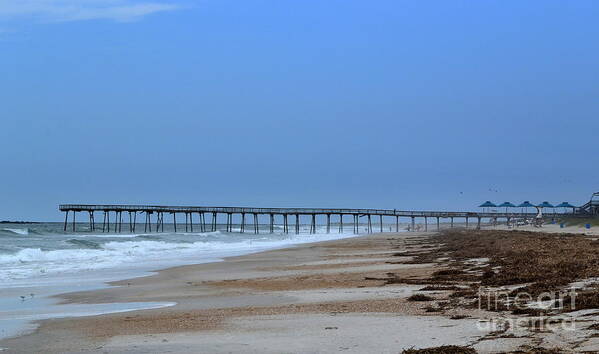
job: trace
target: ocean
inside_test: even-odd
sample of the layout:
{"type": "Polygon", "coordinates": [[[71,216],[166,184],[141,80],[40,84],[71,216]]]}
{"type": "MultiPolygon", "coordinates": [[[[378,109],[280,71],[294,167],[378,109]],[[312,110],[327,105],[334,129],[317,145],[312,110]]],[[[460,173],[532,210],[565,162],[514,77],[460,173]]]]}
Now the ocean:
{"type": "MultiPolygon", "coordinates": [[[[2,223],[0,227],[0,338],[23,334],[35,328],[33,321],[44,319],[98,314],[170,306],[174,303],[132,303],[89,305],[58,305],[57,299],[51,296],[63,293],[104,288],[109,281],[149,275],[152,271],[178,265],[203,263],[218,261],[225,257],[240,255],[305,243],[353,237],[352,226],[346,225],[347,232],[339,233],[336,226],[331,228],[331,233],[327,234],[325,227],[317,227],[317,234],[309,234],[309,225],[302,226],[299,234],[295,235],[293,224],[289,234],[282,233],[282,227],[275,226],[275,233],[268,233],[268,225],[261,225],[260,234],[254,234],[252,225],[246,226],[246,233],[239,233],[239,226],[226,233],[226,225],[217,225],[216,232],[175,232],[172,224],[165,224],[163,233],[105,233],[89,230],[89,225],[84,223],[77,224],[77,233],[63,232],[63,223],[44,223],[10,224],[2,223]]],[[[365,226],[360,230],[365,233],[365,226]]]]}

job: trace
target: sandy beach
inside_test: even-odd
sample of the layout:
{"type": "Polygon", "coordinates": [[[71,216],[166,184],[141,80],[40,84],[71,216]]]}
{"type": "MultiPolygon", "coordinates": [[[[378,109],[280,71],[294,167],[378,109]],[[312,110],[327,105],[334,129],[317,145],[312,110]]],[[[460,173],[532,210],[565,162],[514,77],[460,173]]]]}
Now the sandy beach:
{"type": "Polygon", "coordinates": [[[159,302],[163,301],[176,302],[177,306],[156,310],[140,311],[73,319],[45,320],[34,334],[5,340],[0,344],[8,352],[42,352],[53,353],[76,352],[292,352],[348,351],[355,352],[396,352],[402,348],[447,343],[468,344],[481,335],[472,323],[461,323],[437,316],[429,316],[423,311],[424,304],[405,301],[420,285],[381,286],[383,281],[364,279],[381,277],[390,271],[399,272],[405,277],[423,278],[435,271],[433,264],[389,264],[400,260],[393,253],[418,248],[418,240],[427,235],[422,233],[400,233],[375,235],[306,245],[227,259],[223,262],[179,267],[163,270],[152,276],[117,282],[115,287],[97,291],[62,295],[65,302],[94,303],[141,301],[159,302]],[[430,331],[431,336],[413,336],[430,331]]]}
{"type": "MultiPolygon", "coordinates": [[[[309,353],[332,352],[369,353],[397,353],[410,348],[421,348],[448,345],[469,346],[481,352],[504,352],[540,345],[567,348],[595,348],[597,340],[586,332],[569,333],[557,331],[550,333],[522,330],[516,334],[498,335],[496,328],[481,325],[497,317],[498,313],[472,308],[447,305],[449,291],[440,287],[438,291],[420,291],[439,270],[449,269],[442,258],[430,263],[412,262],[413,255],[437,247],[435,240],[437,233],[404,232],[379,234],[310,244],[230,258],[222,262],[177,267],[159,271],[155,275],[116,282],[108,289],[60,295],[64,303],[177,302],[173,307],[88,317],[57,319],[42,321],[38,330],[31,334],[1,341],[0,346],[8,353],[278,353],[309,353]],[[410,301],[413,294],[424,294],[430,297],[427,301],[410,301]],[[388,282],[390,275],[402,281],[388,282]]],[[[514,316],[502,314],[503,319],[514,316]]]]}

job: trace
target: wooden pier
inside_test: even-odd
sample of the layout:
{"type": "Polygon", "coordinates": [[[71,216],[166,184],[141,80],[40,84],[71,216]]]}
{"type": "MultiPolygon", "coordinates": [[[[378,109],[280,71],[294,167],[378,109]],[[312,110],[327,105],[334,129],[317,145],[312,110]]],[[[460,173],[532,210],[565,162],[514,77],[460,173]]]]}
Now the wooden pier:
{"type": "MultiPolygon", "coordinates": [[[[72,231],[76,233],[76,214],[80,212],[87,213],[89,217],[89,231],[95,231],[110,232],[110,215],[114,214],[113,232],[118,233],[123,232],[123,212],[128,216],[125,227],[125,232],[136,233],[137,224],[137,214],[145,215],[144,224],[144,232],[164,232],[164,214],[171,214],[175,232],[184,230],[181,228],[177,229],[177,214],[185,214],[184,232],[195,232],[213,232],[217,230],[217,218],[221,215],[226,216],[226,231],[233,232],[233,215],[240,215],[239,232],[246,232],[246,217],[251,216],[253,220],[252,225],[254,234],[260,232],[258,219],[261,214],[269,217],[269,232],[274,234],[276,218],[280,220],[284,233],[289,233],[290,224],[289,217],[294,218],[294,230],[296,234],[300,234],[300,217],[310,217],[310,234],[316,233],[317,226],[317,217],[326,217],[326,233],[331,231],[332,217],[336,217],[338,221],[339,232],[343,232],[346,226],[352,226],[355,234],[359,233],[360,220],[365,224],[368,233],[374,233],[372,219],[378,219],[380,227],[377,231],[384,232],[382,220],[391,218],[395,228],[389,231],[399,232],[400,218],[407,218],[411,225],[410,229],[414,232],[417,219],[424,221],[424,232],[429,230],[429,219],[436,220],[436,230],[440,229],[441,220],[449,220],[450,227],[454,227],[455,219],[464,221],[467,228],[470,224],[470,220],[474,220],[478,229],[483,219],[495,220],[504,219],[509,223],[512,219],[521,218],[533,218],[537,214],[529,213],[470,212],[426,211],[405,211],[385,209],[334,209],[312,208],[274,208],[228,207],[177,206],[127,205],[95,205],[67,204],[58,206],[61,212],[65,212],[64,231],[67,231],[69,213],[72,214],[72,231]],[[96,227],[95,213],[103,213],[102,227],[96,227]],[[198,223],[193,225],[195,217],[198,223]],[[346,222],[347,218],[351,218],[351,222],[346,222]],[[210,216],[208,223],[206,215],[210,216]]],[[[558,214],[544,216],[553,217],[558,214]]]]}

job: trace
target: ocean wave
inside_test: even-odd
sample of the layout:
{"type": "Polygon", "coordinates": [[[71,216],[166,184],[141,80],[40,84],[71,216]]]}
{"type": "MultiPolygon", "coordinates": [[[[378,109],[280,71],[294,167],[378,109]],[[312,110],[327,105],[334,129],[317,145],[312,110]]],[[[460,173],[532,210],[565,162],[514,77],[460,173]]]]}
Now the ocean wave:
{"type": "Polygon", "coordinates": [[[214,260],[233,253],[238,254],[244,254],[265,249],[281,247],[292,244],[316,241],[327,239],[347,237],[349,235],[301,235],[301,237],[281,239],[248,239],[231,242],[218,241],[172,242],[151,240],[113,241],[101,244],[85,240],[71,239],[66,242],[84,247],[75,249],[43,250],[39,248],[26,248],[12,254],[0,254],[0,279],[10,280],[28,278],[34,276],[61,273],[71,273],[89,270],[116,268],[149,268],[152,264],[197,263],[209,260],[214,260]]]}
{"type": "Polygon", "coordinates": [[[13,228],[2,228],[4,229],[0,229],[0,231],[11,234],[22,235],[27,236],[25,235],[29,235],[30,231],[28,228],[17,228],[19,229],[13,228]]]}
{"type": "Polygon", "coordinates": [[[92,249],[100,249],[103,247],[98,243],[93,241],[76,239],[71,239],[66,241],[66,242],[83,248],[92,249]]]}
{"type": "MultiPolygon", "coordinates": [[[[78,234],[77,237],[84,238],[145,238],[154,239],[161,236],[165,233],[134,233],[128,234],[106,233],[91,233],[89,234],[78,234]]],[[[196,232],[192,233],[186,232],[174,232],[170,231],[165,234],[175,235],[192,236],[213,236],[220,235],[223,233],[221,231],[209,232],[196,232]]]]}

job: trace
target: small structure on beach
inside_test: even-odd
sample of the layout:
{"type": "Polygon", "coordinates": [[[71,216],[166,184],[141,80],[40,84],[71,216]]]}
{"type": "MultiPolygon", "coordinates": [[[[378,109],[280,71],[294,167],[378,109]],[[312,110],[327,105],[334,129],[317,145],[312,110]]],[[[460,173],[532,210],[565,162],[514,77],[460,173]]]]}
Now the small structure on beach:
{"type": "Polygon", "coordinates": [[[555,208],[555,206],[554,206],[547,201],[545,201],[540,204],[536,206],[539,208],[555,208]]]}
{"type": "Polygon", "coordinates": [[[505,202],[501,204],[497,207],[503,208],[504,206],[506,209],[506,213],[508,212],[508,208],[514,208],[517,206],[510,202],[505,202]]]}
{"type": "Polygon", "coordinates": [[[576,208],[576,207],[568,202],[563,202],[558,205],[555,206],[555,208],[564,208],[564,213],[565,213],[567,208],[572,208],[572,210],[573,214],[576,208]]]}
{"type": "Polygon", "coordinates": [[[486,202],[478,206],[483,209],[483,213],[485,210],[485,208],[487,208],[487,212],[490,212],[490,208],[494,208],[498,206],[490,201],[486,201],[486,202]]]}
{"type": "Polygon", "coordinates": [[[524,212],[528,213],[528,208],[532,208],[536,207],[529,201],[525,201],[519,205],[518,206],[518,207],[523,208],[522,210],[523,214],[524,212]]]}
{"type": "Polygon", "coordinates": [[[553,214],[555,214],[555,206],[548,202],[549,201],[545,201],[540,204],[536,206],[539,212],[539,213],[543,214],[542,213],[543,208],[549,208],[553,209],[553,214]]]}
{"type": "Polygon", "coordinates": [[[579,207],[575,209],[575,213],[580,214],[582,214],[599,215],[599,192],[596,192],[592,194],[590,201],[579,207]]]}

